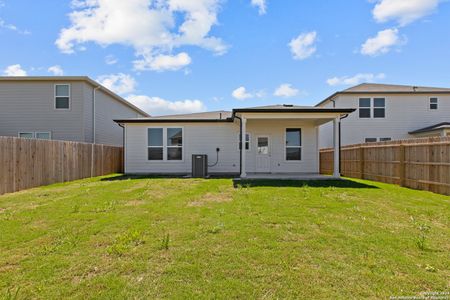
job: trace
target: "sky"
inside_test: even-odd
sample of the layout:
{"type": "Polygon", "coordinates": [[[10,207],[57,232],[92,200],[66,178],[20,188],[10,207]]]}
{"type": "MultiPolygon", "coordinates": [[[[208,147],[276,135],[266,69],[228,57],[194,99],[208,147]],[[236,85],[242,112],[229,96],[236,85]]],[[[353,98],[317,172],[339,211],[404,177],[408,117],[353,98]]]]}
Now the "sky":
{"type": "Polygon", "coordinates": [[[445,0],[208,0],[41,0],[0,0],[0,76],[88,76],[104,85],[152,115],[188,113],[277,104],[314,105],[336,91],[364,82],[450,87],[450,2],[445,0]]]}

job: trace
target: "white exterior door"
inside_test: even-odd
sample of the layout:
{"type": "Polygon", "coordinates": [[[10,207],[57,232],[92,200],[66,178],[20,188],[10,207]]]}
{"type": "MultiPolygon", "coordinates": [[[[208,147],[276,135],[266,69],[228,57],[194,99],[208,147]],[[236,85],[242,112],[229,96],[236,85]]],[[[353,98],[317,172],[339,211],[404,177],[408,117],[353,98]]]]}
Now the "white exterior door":
{"type": "Polygon", "coordinates": [[[256,172],[266,173],[270,173],[271,158],[270,151],[270,140],[268,136],[259,136],[257,137],[256,158],[256,172]]]}

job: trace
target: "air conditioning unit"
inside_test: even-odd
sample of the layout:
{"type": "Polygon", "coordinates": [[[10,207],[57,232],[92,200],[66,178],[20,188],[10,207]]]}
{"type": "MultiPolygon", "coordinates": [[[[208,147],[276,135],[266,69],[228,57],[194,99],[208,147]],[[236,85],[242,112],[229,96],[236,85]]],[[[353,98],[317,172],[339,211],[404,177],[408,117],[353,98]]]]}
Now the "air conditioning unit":
{"type": "Polygon", "coordinates": [[[192,177],[195,178],[206,178],[208,175],[208,156],[205,154],[196,154],[192,155],[192,177]]]}

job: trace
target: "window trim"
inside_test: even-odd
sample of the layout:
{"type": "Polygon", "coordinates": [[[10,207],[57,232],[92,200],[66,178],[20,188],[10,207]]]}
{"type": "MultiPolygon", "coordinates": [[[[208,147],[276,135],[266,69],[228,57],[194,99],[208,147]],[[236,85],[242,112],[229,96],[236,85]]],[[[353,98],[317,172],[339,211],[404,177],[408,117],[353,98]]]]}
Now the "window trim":
{"type": "Polygon", "coordinates": [[[295,127],[297,128],[291,127],[285,127],[284,130],[284,143],[283,147],[284,157],[283,159],[285,163],[298,163],[303,162],[303,128],[301,127],[295,127]],[[289,147],[286,145],[287,141],[287,130],[290,129],[296,129],[300,130],[300,137],[301,145],[299,146],[289,146],[289,147]],[[300,160],[288,160],[287,157],[287,148],[299,148],[300,150],[300,160]]]}
{"type": "Polygon", "coordinates": [[[372,99],[373,110],[372,117],[374,119],[385,119],[386,117],[386,98],[384,97],[375,97],[373,98],[372,99]],[[384,111],[384,116],[382,117],[375,117],[375,110],[378,109],[383,109],[384,111]],[[375,99],[383,99],[384,103],[384,106],[375,106],[375,99]]]}
{"type": "MultiPolygon", "coordinates": [[[[251,133],[247,132],[246,131],[246,135],[250,136],[249,137],[248,143],[249,147],[248,149],[245,149],[245,151],[250,151],[251,149],[251,143],[252,145],[251,140],[252,136],[251,133]]],[[[238,136],[238,150],[241,150],[241,133],[239,133],[238,136]]],[[[245,141],[245,144],[247,144],[247,141],[245,141]]]]}
{"type": "Polygon", "coordinates": [[[20,134],[30,134],[33,136],[30,138],[25,138],[28,139],[34,139],[35,137],[35,133],[30,131],[22,131],[18,132],[18,138],[24,138],[20,136],[22,135],[20,134]]]}
{"type": "Polygon", "coordinates": [[[54,97],[53,102],[54,106],[54,110],[59,111],[70,111],[71,109],[71,84],[69,83],[56,83],[58,84],[54,84],[54,97]],[[66,96],[57,96],[56,93],[57,86],[64,86],[62,85],[67,85],[68,87],[68,94],[69,102],[68,100],[69,107],[67,108],[57,108],[56,105],[56,99],[59,98],[66,98],[66,96]]]}
{"type": "Polygon", "coordinates": [[[146,129],[146,161],[149,163],[163,163],[161,162],[168,163],[184,163],[185,161],[185,127],[183,126],[147,126],[146,129]],[[182,146],[167,146],[167,129],[169,129],[170,128],[181,128],[182,130],[182,146]],[[162,146],[149,146],[148,133],[148,129],[162,129],[162,135],[163,141],[162,146]],[[148,157],[148,148],[152,148],[150,147],[157,148],[163,148],[163,159],[161,160],[149,160],[148,157]],[[182,159],[180,160],[168,160],[167,157],[168,152],[167,149],[171,147],[174,148],[179,147],[177,148],[182,148],[182,159]]]}
{"type": "Polygon", "coordinates": [[[359,97],[358,100],[358,119],[372,119],[372,98],[368,97],[359,97]],[[361,117],[360,114],[360,110],[363,109],[368,109],[369,111],[369,117],[361,117]],[[369,99],[369,106],[367,107],[361,107],[360,104],[360,100],[362,100],[363,99],[369,99]]]}
{"type": "Polygon", "coordinates": [[[36,139],[45,140],[52,140],[52,135],[51,131],[38,131],[34,133],[34,135],[36,139]],[[49,139],[42,139],[37,137],[38,134],[47,134],[49,135],[49,139]]]}
{"type": "Polygon", "coordinates": [[[163,132],[163,137],[165,133],[165,137],[163,141],[164,147],[163,152],[165,161],[170,162],[184,162],[184,146],[185,142],[184,127],[180,126],[167,126],[163,132]],[[169,128],[181,129],[182,131],[182,145],[180,146],[168,146],[167,143],[167,133],[169,128]],[[168,149],[170,148],[181,148],[181,152],[182,158],[181,160],[169,160],[168,157],[168,149]],[[165,150],[165,154],[164,152],[165,150]]]}
{"type": "Polygon", "coordinates": [[[364,139],[364,143],[374,143],[378,142],[378,138],[369,137],[365,137],[364,139]],[[376,141],[369,141],[371,142],[367,141],[367,139],[373,139],[376,141]]]}
{"type": "Polygon", "coordinates": [[[385,97],[380,96],[376,96],[374,97],[359,97],[357,98],[358,104],[358,116],[357,114],[358,119],[365,120],[371,119],[372,120],[385,120],[387,117],[387,98],[385,97]],[[370,117],[364,118],[365,117],[360,117],[360,108],[365,109],[369,109],[370,113],[370,117]],[[360,107],[360,99],[370,99],[370,105],[369,107],[360,107]],[[380,109],[383,108],[384,110],[384,117],[375,117],[375,109],[380,109]],[[375,107],[375,99],[384,99],[384,107],[375,107]]]}
{"type": "Polygon", "coordinates": [[[428,106],[428,110],[431,111],[438,111],[439,109],[439,98],[437,97],[429,97],[428,106]],[[432,104],[436,104],[436,108],[435,109],[431,108],[431,106],[432,104]],[[432,99],[436,99],[436,103],[432,103],[431,102],[432,99]]]}

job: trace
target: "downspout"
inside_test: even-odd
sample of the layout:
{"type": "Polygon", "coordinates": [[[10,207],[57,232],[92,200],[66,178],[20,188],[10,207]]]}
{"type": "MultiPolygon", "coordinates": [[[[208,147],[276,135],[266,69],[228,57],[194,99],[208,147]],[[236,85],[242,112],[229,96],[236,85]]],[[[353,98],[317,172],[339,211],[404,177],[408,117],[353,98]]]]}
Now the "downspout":
{"type": "Polygon", "coordinates": [[[93,104],[92,102],[93,108],[93,132],[92,136],[93,144],[96,144],[96,104],[95,106],[96,98],[96,91],[100,89],[101,87],[102,86],[98,86],[93,89],[93,104]]]}
{"type": "MultiPolygon", "coordinates": [[[[341,123],[340,121],[338,125],[339,137],[338,143],[339,153],[339,173],[341,173],[341,153],[342,155],[341,148],[341,123]]],[[[330,99],[331,102],[333,102],[333,108],[336,108],[336,101],[334,99],[330,99]]],[[[344,119],[348,117],[348,114],[347,114],[342,117],[340,117],[340,120],[344,119]]]]}
{"type": "Polygon", "coordinates": [[[243,148],[245,147],[245,143],[242,143],[242,118],[238,116],[234,115],[233,117],[239,119],[240,123],[240,142],[241,144],[240,149],[240,153],[239,158],[240,156],[240,161],[239,166],[240,164],[239,170],[239,174],[243,173],[242,172],[242,156],[243,148]]]}
{"type": "Polygon", "coordinates": [[[122,146],[123,150],[122,151],[122,170],[124,174],[125,172],[125,126],[119,123],[118,124],[121,128],[122,126],[123,131],[122,146]]]}

